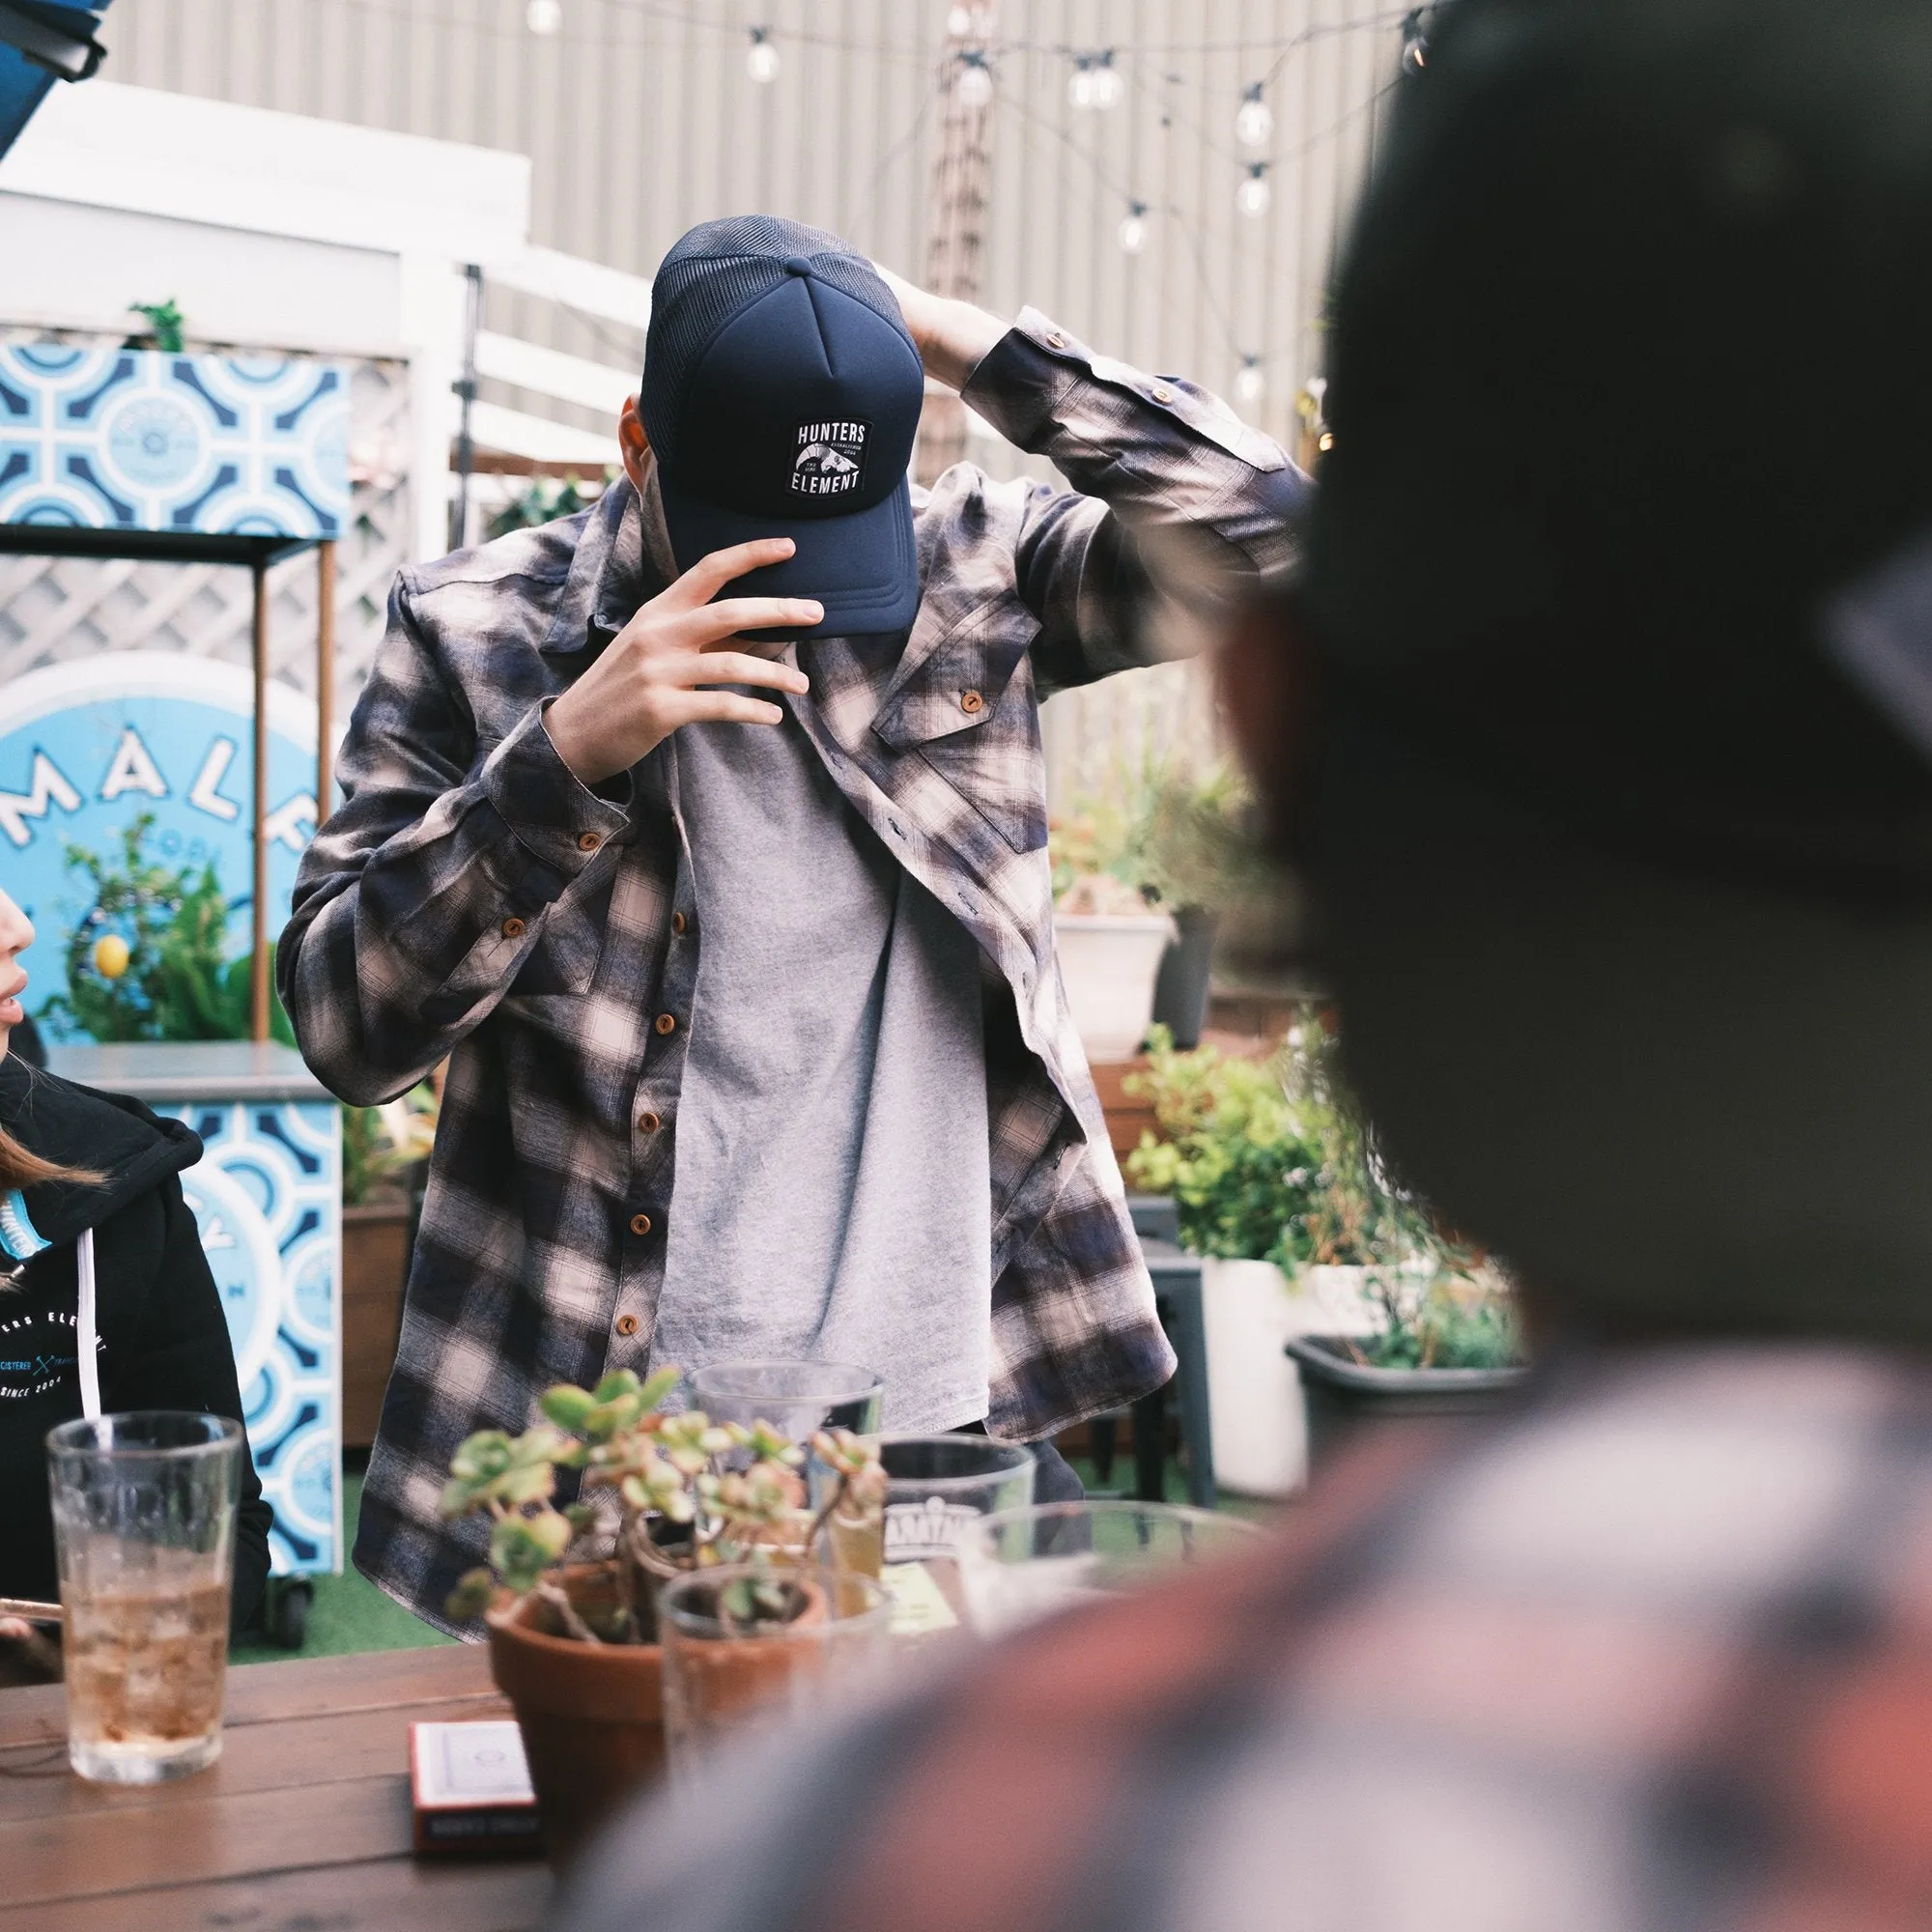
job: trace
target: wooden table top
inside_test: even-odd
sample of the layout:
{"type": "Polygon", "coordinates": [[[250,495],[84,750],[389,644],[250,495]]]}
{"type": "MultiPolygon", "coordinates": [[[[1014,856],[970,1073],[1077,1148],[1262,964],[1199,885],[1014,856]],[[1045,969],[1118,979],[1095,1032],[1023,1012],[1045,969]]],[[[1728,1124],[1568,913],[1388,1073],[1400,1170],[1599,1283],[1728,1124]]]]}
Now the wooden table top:
{"type": "Polygon", "coordinates": [[[481,1646],[458,1646],[234,1667],[228,1674],[223,1757],[208,1771],[171,1783],[144,1787],[91,1784],[71,1775],[66,1760],[64,1693],[59,1686],[0,1691],[0,1932],[526,1932],[538,1922],[550,1894],[550,1873],[541,1861],[440,1862],[412,1858],[408,1743],[412,1720],[505,1717],[481,1646]]]}

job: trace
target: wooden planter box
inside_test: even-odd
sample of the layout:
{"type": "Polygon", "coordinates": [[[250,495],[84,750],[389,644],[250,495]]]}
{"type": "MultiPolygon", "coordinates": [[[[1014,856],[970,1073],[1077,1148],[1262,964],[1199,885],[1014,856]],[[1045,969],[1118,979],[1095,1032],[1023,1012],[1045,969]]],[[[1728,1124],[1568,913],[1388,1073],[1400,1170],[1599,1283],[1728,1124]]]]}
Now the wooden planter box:
{"type": "Polygon", "coordinates": [[[363,1204],[342,1209],[342,1288],[343,1353],[341,1440],[346,1449],[365,1449],[373,1442],[385,1388],[394,1362],[400,1326],[403,1293],[409,1267],[412,1210],[409,1197],[400,1190],[384,1189],[363,1204]]]}

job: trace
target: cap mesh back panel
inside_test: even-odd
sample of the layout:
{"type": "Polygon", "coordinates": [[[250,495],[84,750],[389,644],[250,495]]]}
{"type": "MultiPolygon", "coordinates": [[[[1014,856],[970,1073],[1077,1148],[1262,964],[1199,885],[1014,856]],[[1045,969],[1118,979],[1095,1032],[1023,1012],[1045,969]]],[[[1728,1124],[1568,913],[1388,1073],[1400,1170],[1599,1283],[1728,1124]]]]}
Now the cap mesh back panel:
{"type": "Polygon", "coordinates": [[[645,430],[660,460],[675,469],[677,407],[691,373],[720,331],[751,303],[785,280],[784,259],[793,255],[809,260],[819,278],[903,328],[896,301],[877,273],[835,234],[760,214],[709,222],[693,229],[666,255],[655,277],[639,404],[645,430]]]}

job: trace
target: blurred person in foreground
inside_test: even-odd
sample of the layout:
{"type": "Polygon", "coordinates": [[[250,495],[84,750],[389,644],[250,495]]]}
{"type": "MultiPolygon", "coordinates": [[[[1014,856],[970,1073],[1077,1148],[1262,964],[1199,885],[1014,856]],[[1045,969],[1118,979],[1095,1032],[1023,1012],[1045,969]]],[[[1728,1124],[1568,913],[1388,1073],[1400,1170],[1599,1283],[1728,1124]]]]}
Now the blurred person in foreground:
{"type": "Polygon", "coordinates": [[[1896,1928],[1932,1922],[1932,12],[1895,0],[1463,0],[1447,13],[1353,234],[1334,316],[1332,463],[1317,501],[1301,600],[1246,628],[1225,666],[1234,720],[1315,901],[1352,1072],[1399,1164],[1454,1223],[1511,1258],[1526,1289],[1543,1365],[1536,1400],[1505,1421],[1387,1436],[1342,1464],[1264,1550],[1029,1634],[899,1702],[731,1770],[732,1793],[613,1836],[559,1916],[572,1932],[1024,1928],[1896,1928]]]}

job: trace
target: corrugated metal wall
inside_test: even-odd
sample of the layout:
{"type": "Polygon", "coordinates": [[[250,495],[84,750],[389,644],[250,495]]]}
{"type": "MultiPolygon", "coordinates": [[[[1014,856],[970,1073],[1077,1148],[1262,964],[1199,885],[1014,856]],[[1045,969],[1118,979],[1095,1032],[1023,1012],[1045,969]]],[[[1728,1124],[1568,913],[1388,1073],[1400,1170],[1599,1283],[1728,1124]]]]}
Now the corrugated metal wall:
{"type": "MultiPolygon", "coordinates": [[[[527,153],[534,160],[533,242],[643,274],[693,222],[753,209],[832,228],[916,280],[923,270],[949,16],[958,0],[561,0],[557,32],[533,35],[524,0],[118,0],[106,18],[114,79],[527,153]],[[779,54],[780,73],[764,86],[747,72],[753,26],[779,54]]],[[[1293,448],[1296,390],[1322,367],[1321,310],[1337,241],[1398,67],[1404,11],[1381,0],[998,0],[983,302],[1009,316],[1030,301],[1108,354],[1204,382],[1293,448]],[[1067,98],[1077,59],[1109,52],[1122,85],[1118,105],[1082,112],[1067,98]],[[1275,124],[1265,147],[1242,145],[1234,127],[1245,91],[1259,80],[1275,124]],[[1260,219],[1236,211],[1236,189],[1264,161],[1270,205],[1260,219]],[[1147,208],[1145,247],[1122,249],[1120,225],[1136,202],[1147,208]],[[1263,390],[1236,380],[1252,358],[1263,390]]],[[[1195,668],[1173,665],[1054,699],[1045,715],[1051,791],[1057,806],[1133,782],[1150,758],[1197,764],[1213,755],[1216,734],[1208,684],[1195,668]]],[[[488,294],[486,326],[604,363],[639,366],[638,332],[497,287],[488,294]]],[[[485,382],[485,398],[602,431],[609,425],[568,405],[485,382]]],[[[1038,466],[979,439],[968,455],[998,475],[1038,466]]]]}
{"type": "MultiPolygon", "coordinates": [[[[114,79],[526,152],[534,158],[535,242],[645,274],[688,225],[755,208],[828,225],[914,277],[923,265],[937,93],[951,0],[562,0],[559,30],[533,35],[523,0],[120,0],[107,16],[114,79]],[[781,71],[761,87],[746,71],[752,26],[766,27],[781,71]]],[[[1339,218],[1357,180],[1396,62],[1402,14],[1382,0],[998,0],[992,194],[986,246],[988,306],[1009,313],[1030,300],[1111,354],[1232,391],[1244,357],[1259,357],[1266,393],[1236,405],[1287,439],[1295,388],[1321,366],[1320,316],[1339,218]],[[1111,111],[1078,111],[1066,97],[1076,56],[1110,49],[1124,91],[1111,111]],[[1244,88],[1260,79],[1276,122],[1265,149],[1242,147],[1233,127],[1244,88]],[[1236,213],[1236,192],[1254,159],[1266,159],[1272,206],[1260,220],[1236,213]],[[1117,233],[1131,201],[1149,207],[1146,248],[1126,254],[1117,233]]],[[[635,355],[630,333],[498,291],[492,325],[602,361],[635,355]]]]}

